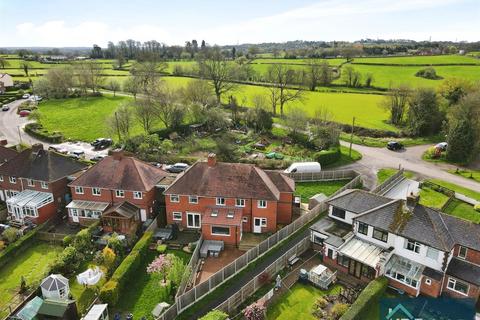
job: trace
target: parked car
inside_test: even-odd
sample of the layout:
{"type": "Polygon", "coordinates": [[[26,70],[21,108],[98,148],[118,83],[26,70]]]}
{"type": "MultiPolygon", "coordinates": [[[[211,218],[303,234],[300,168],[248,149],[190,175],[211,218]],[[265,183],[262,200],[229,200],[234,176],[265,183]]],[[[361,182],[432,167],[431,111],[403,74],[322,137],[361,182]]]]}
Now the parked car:
{"type": "Polygon", "coordinates": [[[113,143],[112,139],[106,138],[99,138],[95,140],[90,144],[95,148],[93,149],[99,150],[104,149],[112,145],[113,143]]]}
{"type": "Polygon", "coordinates": [[[50,146],[49,146],[48,150],[54,151],[58,153],[67,154],[68,152],[69,151],[65,148],[61,146],[56,146],[52,145],[50,146]]]}
{"type": "Polygon", "coordinates": [[[105,155],[97,155],[93,157],[89,160],[96,162],[97,162],[103,159],[104,157],[105,159],[105,155]]]}
{"type": "Polygon", "coordinates": [[[391,141],[387,143],[387,149],[394,151],[397,151],[402,149],[405,147],[402,144],[396,141],[391,141]]]}
{"type": "Polygon", "coordinates": [[[172,165],[167,165],[165,169],[169,172],[172,173],[179,173],[185,171],[189,166],[188,164],[182,163],[176,163],[172,165]]]}
{"type": "Polygon", "coordinates": [[[85,153],[84,151],[80,149],[77,149],[72,151],[68,154],[73,158],[75,158],[80,159],[85,157],[85,153]]]}
{"type": "Polygon", "coordinates": [[[22,117],[26,117],[30,115],[31,111],[27,110],[22,110],[19,112],[19,116],[22,117]]]}
{"type": "Polygon", "coordinates": [[[447,150],[448,144],[447,142],[442,142],[435,145],[436,150],[437,149],[441,149],[439,150],[445,151],[447,150]]]}
{"type": "Polygon", "coordinates": [[[30,98],[30,94],[27,93],[22,96],[23,99],[26,99],[30,98]]]}
{"type": "Polygon", "coordinates": [[[40,96],[36,95],[32,95],[28,98],[32,101],[37,101],[35,102],[41,101],[44,99],[40,96]]]}
{"type": "Polygon", "coordinates": [[[288,173],[316,173],[321,171],[321,167],[320,163],[316,162],[295,162],[297,163],[293,163],[283,172],[288,173]]]}
{"type": "Polygon", "coordinates": [[[2,107],[2,111],[6,111],[10,110],[10,109],[9,105],[3,105],[2,107]]]}

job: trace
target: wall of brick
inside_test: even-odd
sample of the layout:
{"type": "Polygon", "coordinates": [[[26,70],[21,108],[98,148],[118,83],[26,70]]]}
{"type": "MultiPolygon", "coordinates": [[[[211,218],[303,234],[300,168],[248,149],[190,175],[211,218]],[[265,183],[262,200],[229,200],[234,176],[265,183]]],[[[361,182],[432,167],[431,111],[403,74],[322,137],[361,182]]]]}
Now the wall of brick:
{"type": "Polygon", "coordinates": [[[230,231],[230,235],[228,236],[219,235],[215,235],[211,233],[211,225],[202,225],[202,236],[204,240],[216,240],[223,241],[227,245],[231,245],[236,246],[239,244],[241,235],[241,231],[239,227],[231,226],[229,227],[230,231]]]}
{"type": "MultiPolygon", "coordinates": [[[[448,288],[448,279],[451,278],[455,279],[457,278],[447,275],[446,274],[443,286],[443,293],[446,295],[456,298],[466,298],[467,296],[452,290],[448,288]]],[[[480,287],[472,284],[469,284],[469,286],[468,297],[474,299],[474,300],[478,300],[480,296],[480,287]]],[[[460,279],[456,279],[463,282],[465,282],[460,279]]]]}
{"type": "MultiPolygon", "coordinates": [[[[477,251],[470,248],[467,248],[467,253],[466,258],[465,260],[469,261],[478,265],[480,265],[480,251],[477,251]]],[[[454,250],[454,256],[458,258],[458,254],[460,246],[459,245],[455,245],[454,250]]]]}
{"type": "Polygon", "coordinates": [[[280,196],[280,200],[278,203],[278,205],[277,222],[281,224],[287,224],[291,223],[292,219],[293,195],[292,193],[281,193],[280,196]]]}
{"type": "Polygon", "coordinates": [[[440,296],[441,292],[442,283],[441,282],[434,279],[423,276],[421,281],[420,288],[420,294],[436,298],[440,296]],[[427,279],[431,281],[430,285],[426,283],[427,279]]]}
{"type": "Polygon", "coordinates": [[[402,290],[409,295],[412,296],[416,297],[419,293],[417,289],[413,288],[398,281],[387,277],[388,281],[389,281],[389,285],[395,288],[402,290]]]}

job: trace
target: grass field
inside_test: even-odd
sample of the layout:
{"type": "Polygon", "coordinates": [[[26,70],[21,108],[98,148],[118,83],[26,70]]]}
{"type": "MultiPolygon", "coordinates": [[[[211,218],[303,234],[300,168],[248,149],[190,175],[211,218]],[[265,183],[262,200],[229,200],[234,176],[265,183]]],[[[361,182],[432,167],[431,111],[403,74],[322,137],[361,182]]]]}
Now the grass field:
{"type": "MultiPolygon", "coordinates": [[[[40,281],[45,277],[51,263],[55,260],[62,250],[61,246],[52,245],[45,242],[36,242],[25,251],[17,256],[0,270],[0,291],[1,295],[0,304],[0,310],[2,310],[9,305],[11,300],[18,291],[21,281],[21,277],[23,276],[28,286],[38,286],[40,281]]],[[[0,318],[3,318],[7,315],[0,313],[0,318]]]]}
{"type": "Polygon", "coordinates": [[[448,205],[444,210],[445,213],[464,219],[477,223],[480,223],[480,212],[478,212],[470,205],[462,201],[454,199],[448,205]]]}
{"type": "MultiPolygon", "coordinates": [[[[256,59],[252,61],[252,64],[270,64],[279,63],[292,65],[299,64],[307,64],[309,61],[309,59],[287,59],[279,58],[281,59],[269,58],[259,58],[261,59],[256,59]]],[[[329,64],[333,66],[337,66],[345,62],[346,60],[347,59],[336,58],[334,59],[323,59],[321,60],[329,63],[329,64]]]]}
{"type": "MultiPolygon", "coordinates": [[[[118,311],[125,313],[131,313],[134,315],[134,319],[139,319],[144,316],[148,319],[153,319],[151,313],[157,304],[164,301],[172,303],[170,295],[166,288],[159,285],[159,277],[147,273],[146,268],[150,262],[154,260],[159,255],[154,251],[149,250],[147,253],[147,257],[146,262],[139,267],[139,272],[129,285],[127,290],[120,297],[117,307],[118,311]]],[[[172,253],[181,258],[187,265],[191,255],[179,250],[170,250],[166,253],[172,253]]]]}
{"type": "Polygon", "coordinates": [[[457,171],[453,169],[454,170],[448,170],[448,172],[454,174],[463,176],[465,178],[472,179],[476,181],[480,182],[480,170],[473,170],[467,169],[469,170],[461,169],[457,172],[457,171]]]}
{"type": "Polygon", "coordinates": [[[350,181],[348,180],[339,180],[335,181],[327,181],[305,182],[295,182],[295,190],[296,188],[295,194],[301,197],[302,203],[308,203],[309,198],[317,194],[322,193],[329,196],[345,185],[350,181]]]}
{"type": "Polygon", "coordinates": [[[425,186],[420,189],[420,199],[419,203],[425,206],[433,208],[440,209],[445,205],[449,198],[448,196],[442,193],[436,191],[428,187],[425,186]]]}
{"type": "Polygon", "coordinates": [[[305,320],[313,320],[317,319],[312,313],[313,307],[317,299],[322,296],[339,294],[342,287],[338,284],[334,285],[327,291],[320,290],[310,285],[306,285],[297,283],[290,289],[288,293],[281,297],[270,306],[268,307],[267,314],[267,319],[271,320],[275,319],[280,320],[288,320],[292,319],[305,320]]]}
{"type": "MultiPolygon", "coordinates": [[[[43,102],[39,105],[40,117],[40,122],[48,131],[59,131],[63,133],[65,138],[75,140],[90,141],[100,137],[111,137],[115,139],[116,135],[110,131],[106,122],[107,118],[114,114],[115,110],[123,103],[130,102],[132,98],[106,95],[102,97],[79,98],[50,100],[43,102]]],[[[138,134],[143,131],[138,124],[134,124],[131,134],[138,134]]]]}
{"type": "MultiPolygon", "coordinates": [[[[373,86],[384,88],[388,88],[400,85],[407,85],[411,87],[438,87],[443,81],[442,79],[438,80],[432,80],[414,76],[416,72],[424,68],[421,66],[392,66],[358,65],[353,65],[354,69],[364,75],[370,72],[373,76],[373,86]]],[[[444,78],[457,77],[475,81],[480,80],[480,66],[436,66],[435,69],[438,75],[444,78]]],[[[341,78],[334,81],[335,84],[344,84],[341,78]]]]}
{"type": "Polygon", "coordinates": [[[399,57],[359,58],[354,58],[353,63],[361,63],[384,64],[410,64],[421,65],[456,64],[465,64],[463,63],[480,64],[480,60],[474,58],[470,56],[454,55],[439,55],[437,56],[411,56],[399,57]]]}
{"type": "MultiPolygon", "coordinates": [[[[381,184],[387,180],[389,178],[398,172],[398,169],[385,168],[381,168],[377,173],[377,179],[379,184],[381,184]]],[[[414,174],[413,172],[409,171],[404,171],[404,176],[407,178],[413,178],[414,174]]]]}

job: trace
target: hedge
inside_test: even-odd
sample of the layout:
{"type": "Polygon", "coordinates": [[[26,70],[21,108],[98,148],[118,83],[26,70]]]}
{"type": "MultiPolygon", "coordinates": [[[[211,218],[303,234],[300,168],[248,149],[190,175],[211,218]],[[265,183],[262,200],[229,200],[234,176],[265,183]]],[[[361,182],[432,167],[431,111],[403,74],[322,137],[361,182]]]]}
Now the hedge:
{"type": "Polygon", "coordinates": [[[58,132],[49,132],[45,129],[40,124],[36,123],[30,123],[25,126],[25,132],[41,140],[43,140],[52,143],[60,143],[62,142],[64,138],[62,133],[58,132]]]}
{"type": "Polygon", "coordinates": [[[30,247],[35,241],[35,236],[38,231],[43,230],[44,226],[49,222],[45,222],[45,223],[39,226],[33,230],[29,232],[11,244],[8,245],[7,248],[0,253],[0,268],[9,262],[18,255],[30,247]]]}
{"type": "MultiPolygon", "coordinates": [[[[153,236],[153,232],[149,231],[143,235],[135,245],[130,253],[122,262],[114,272],[109,280],[100,290],[100,299],[114,307],[118,301],[119,294],[128,288],[128,282],[135,278],[135,274],[139,271],[139,267],[143,263],[146,256],[149,245],[153,236]]],[[[144,269],[142,272],[146,272],[144,269]]]]}
{"type": "Polygon", "coordinates": [[[327,150],[325,150],[315,153],[314,157],[316,161],[320,163],[323,167],[324,166],[330,165],[340,160],[341,154],[341,152],[339,147],[335,147],[327,150]]]}
{"type": "Polygon", "coordinates": [[[388,279],[385,277],[380,277],[370,282],[357,298],[346,313],[339,320],[360,320],[367,319],[367,314],[369,310],[373,306],[378,305],[379,300],[386,290],[388,285],[388,279]]]}

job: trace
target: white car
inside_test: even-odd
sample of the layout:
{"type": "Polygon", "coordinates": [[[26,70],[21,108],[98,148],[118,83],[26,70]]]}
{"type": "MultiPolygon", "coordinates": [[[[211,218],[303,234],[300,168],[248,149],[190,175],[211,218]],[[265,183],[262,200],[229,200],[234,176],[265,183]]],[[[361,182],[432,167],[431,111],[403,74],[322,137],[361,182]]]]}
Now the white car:
{"type": "Polygon", "coordinates": [[[167,165],[165,168],[165,170],[171,173],[179,173],[185,171],[189,166],[188,164],[182,163],[176,163],[172,165],[167,165]]]}
{"type": "Polygon", "coordinates": [[[445,151],[447,150],[448,144],[447,142],[442,142],[440,143],[439,143],[436,145],[435,146],[436,149],[441,149],[439,150],[445,151]]]}
{"type": "Polygon", "coordinates": [[[41,96],[35,95],[33,95],[28,98],[32,101],[36,101],[37,102],[42,100],[43,98],[41,96]]]}
{"type": "Polygon", "coordinates": [[[30,98],[30,94],[27,93],[22,96],[23,99],[26,99],[30,98]]]}

